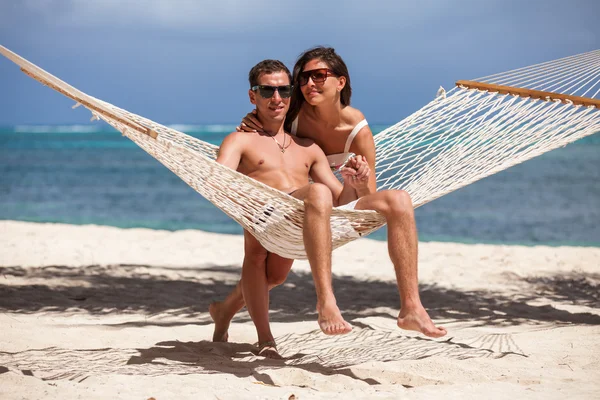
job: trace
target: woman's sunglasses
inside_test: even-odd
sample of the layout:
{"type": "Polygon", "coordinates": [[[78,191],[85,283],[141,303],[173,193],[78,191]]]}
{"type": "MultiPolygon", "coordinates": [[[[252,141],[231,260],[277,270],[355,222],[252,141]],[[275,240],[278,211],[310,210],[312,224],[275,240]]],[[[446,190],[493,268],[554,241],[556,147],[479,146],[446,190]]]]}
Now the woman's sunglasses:
{"type": "Polygon", "coordinates": [[[261,97],[265,98],[265,99],[273,97],[276,90],[282,98],[287,98],[291,97],[293,86],[291,85],[276,86],[262,85],[256,85],[251,88],[251,90],[256,92],[257,90],[261,97]]]}
{"type": "Polygon", "coordinates": [[[325,82],[328,76],[337,76],[333,71],[327,68],[322,68],[318,69],[310,70],[299,73],[298,78],[298,82],[300,86],[304,86],[308,83],[309,77],[316,84],[320,84],[325,82]]]}

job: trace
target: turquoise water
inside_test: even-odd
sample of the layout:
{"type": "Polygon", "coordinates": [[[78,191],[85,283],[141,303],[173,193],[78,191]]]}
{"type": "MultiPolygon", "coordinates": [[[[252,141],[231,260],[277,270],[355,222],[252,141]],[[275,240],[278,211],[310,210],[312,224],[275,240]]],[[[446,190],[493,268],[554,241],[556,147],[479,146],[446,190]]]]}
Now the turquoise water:
{"type": "MultiPolygon", "coordinates": [[[[241,228],[159,163],[118,132],[99,124],[80,126],[32,126],[0,127],[0,219],[79,224],[92,224],[174,230],[197,229],[213,232],[241,234],[241,228]]],[[[600,138],[598,134],[517,166],[438,199],[416,210],[420,240],[450,242],[600,246],[600,138]]],[[[235,125],[215,125],[205,126],[179,125],[173,127],[217,145],[235,125]]],[[[376,239],[385,239],[385,228],[370,236],[376,239]]],[[[375,133],[386,126],[373,126],[375,133]]]]}

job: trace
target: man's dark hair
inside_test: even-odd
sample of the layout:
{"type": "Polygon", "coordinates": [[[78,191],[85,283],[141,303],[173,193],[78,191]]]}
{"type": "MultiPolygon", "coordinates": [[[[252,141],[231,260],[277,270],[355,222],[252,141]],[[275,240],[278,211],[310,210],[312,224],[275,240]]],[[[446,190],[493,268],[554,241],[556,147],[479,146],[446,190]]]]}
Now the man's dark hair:
{"type": "Polygon", "coordinates": [[[287,74],[291,84],[292,78],[291,73],[287,67],[279,60],[274,60],[268,59],[262,61],[257,64],[250,70],[248,78],[251,87],[258,85],[258,81],[259,77],[263,74],[270,74],[283,71],[287,74]]]}

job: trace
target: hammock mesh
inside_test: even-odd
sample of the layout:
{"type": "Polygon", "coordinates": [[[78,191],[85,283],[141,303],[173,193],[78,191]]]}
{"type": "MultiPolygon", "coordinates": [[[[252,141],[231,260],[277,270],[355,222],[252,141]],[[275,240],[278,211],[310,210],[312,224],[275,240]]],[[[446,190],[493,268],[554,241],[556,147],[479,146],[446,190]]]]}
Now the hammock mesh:
{"type": "MultiPolygon", "coordinates": [[[[401,189],[408,192],[417,207],[455,190],[514,165],[594,133],[600,131],[600,101],[596,100],[600,90],[600,50],[478,79],[481,83],[538,91],[528,97],[508,92],[475,89],[459,85],[447,93],[442,90],[436,99],[402,121],[375,135],[377,158],[375,173],[378,189],[401,189]],[[577,104],[579,98],[585,98],[582,104],[577,104]],[[533,98],[541,92],[541,98],[533,98]]],[[[304,211],[303,202],[214,162],[218,147],[122,109],[83,93],[0,45],[0,52],[21,67],[26,74],[77,102],[91,111],[95,118],[103,120],[121,132],[177,175],[190,186],[254,235],[268,250],[289,258],[306,258],[302,237],[304,211]]],[[[331,217],[333,249],[384,226],[385,218],[373,211],[344,210],[335,208],[331,217]]]]}

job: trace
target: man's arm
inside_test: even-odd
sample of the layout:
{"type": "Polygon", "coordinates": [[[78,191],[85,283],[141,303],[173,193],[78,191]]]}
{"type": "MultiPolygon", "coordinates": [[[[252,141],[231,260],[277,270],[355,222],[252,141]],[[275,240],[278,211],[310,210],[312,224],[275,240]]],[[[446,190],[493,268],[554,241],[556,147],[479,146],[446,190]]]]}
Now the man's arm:
{"type": "Polygon", "coordinates": [[[314,154],[315,160],[310,169],[310,175],[314,182],[322,183],[332,191],[333,205],[337,206],[341,204],[345,204],[356,199],[357,199],[356,192],[349,184],[342,185],[332,172],[326,157],[321,148],[315,144],[311,145],[314,154]]]}
{"type": "Polygon", "coordinates": [[[241,161],[243,149],[244,133],[238,132],[233,132],[226,137],[221,144],[216,162],[235,170],[237,170],[241,161]]]}

